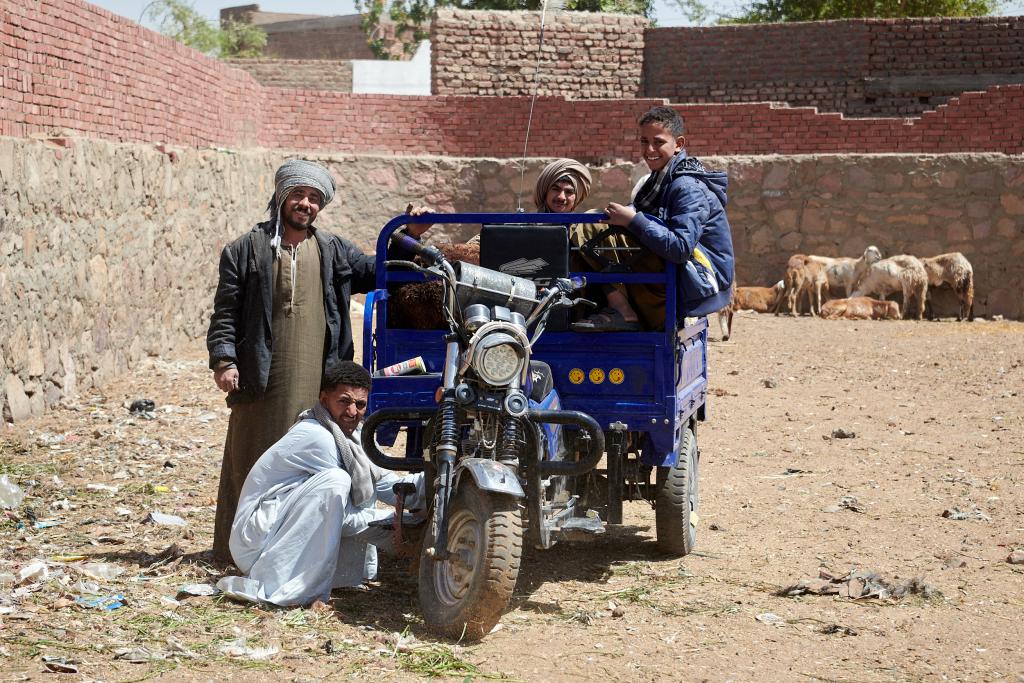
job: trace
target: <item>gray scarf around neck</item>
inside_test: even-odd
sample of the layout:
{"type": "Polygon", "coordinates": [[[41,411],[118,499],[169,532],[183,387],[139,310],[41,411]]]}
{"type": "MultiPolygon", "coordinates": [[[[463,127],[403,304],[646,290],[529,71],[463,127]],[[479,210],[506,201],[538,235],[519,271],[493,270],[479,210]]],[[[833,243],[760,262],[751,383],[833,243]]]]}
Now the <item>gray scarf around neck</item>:
{"type": "Polygon", "coordinates": [[[371,462],[359,443],[352,437],[347,436],[322,404],[318,402],[311,408],[301,413],[297,419],[315,419],[333,435],[343,469],[348,473],[352,481],[351,500],[358,507],[364,507],[372,501],[374,493],[374,484],[385,473],[371,462]]]}

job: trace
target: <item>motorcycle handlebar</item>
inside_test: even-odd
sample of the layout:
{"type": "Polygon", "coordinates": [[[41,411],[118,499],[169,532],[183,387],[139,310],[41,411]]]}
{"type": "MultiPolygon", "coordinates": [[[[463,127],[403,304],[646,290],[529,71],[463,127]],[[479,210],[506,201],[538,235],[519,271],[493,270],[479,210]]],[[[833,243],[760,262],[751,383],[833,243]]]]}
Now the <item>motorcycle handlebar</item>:
{"type": "Polygon", "coordinates": [[[397,232],[392,234],[391,239],[392,243],[399,247],[422,257],[427,260],[429,264],[437,264],[444,260],[443,254],[437,248],[425,245],[414,238],[404,233],[397,232]]]}

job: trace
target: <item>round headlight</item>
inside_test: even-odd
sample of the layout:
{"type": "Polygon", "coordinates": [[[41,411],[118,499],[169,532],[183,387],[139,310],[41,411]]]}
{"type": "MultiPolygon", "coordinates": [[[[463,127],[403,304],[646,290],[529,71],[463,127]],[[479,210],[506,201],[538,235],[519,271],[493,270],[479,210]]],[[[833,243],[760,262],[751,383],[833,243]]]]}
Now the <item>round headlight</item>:
{"type": "Polygon", "coordinates": [[[502,342],[479,348],[473,366],[483,380],[490,384],[499,385],[508,384],[522,369],[522,350],[517,344],[510,342],[502,342]]]}

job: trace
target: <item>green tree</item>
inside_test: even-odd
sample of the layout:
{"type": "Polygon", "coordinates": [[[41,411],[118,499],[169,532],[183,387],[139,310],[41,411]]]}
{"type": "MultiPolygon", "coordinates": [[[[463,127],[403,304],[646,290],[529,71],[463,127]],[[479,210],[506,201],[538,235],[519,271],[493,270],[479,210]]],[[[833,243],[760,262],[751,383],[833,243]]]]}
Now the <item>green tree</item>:
{"type": "Polygon", "coordinates": [[[149,18],[161,33],[210,56],[226,58],[231,57],[258,57],[266,43],[266,34],[262,29],[251,24],[228,20],[223,27],[218,27],[204,17],[186,0],[153,0],[143,9],[142,18],[149,18]]]}
{"type": "Polygon", "coordinates": [[[991,14],[1001,6],[1001,0],[756,0],[747,6],[741,15],[732,20],[738,23],[759,23],[830,20],[857,18],[891,18],[943,16],[947,17],[968,16],[982,16],[991,14]]]}
{"type": "MultiPolygon", "coordinates": [[[[391,51],[390,45],[393,41],[381,34],[382,17],[388,17],[394,26],[396,39],[405,54],[411,54],[422,40],[428,38],[430,21],[437,8],[448,7],[460,9],[526,11],[540,11],[543,0],[392,0],[388,6],[385,0],[356,0],[356,8],[362,14],[361,24],[368,37],[368,42],[375,55],[381,58],[396,58],[400,56],[391,51]]],[[[653,0],[548,0],[547,12],[563,10],[570,11],[609,12],[640,15],[650,17],[653,10],[653,0]]]]}

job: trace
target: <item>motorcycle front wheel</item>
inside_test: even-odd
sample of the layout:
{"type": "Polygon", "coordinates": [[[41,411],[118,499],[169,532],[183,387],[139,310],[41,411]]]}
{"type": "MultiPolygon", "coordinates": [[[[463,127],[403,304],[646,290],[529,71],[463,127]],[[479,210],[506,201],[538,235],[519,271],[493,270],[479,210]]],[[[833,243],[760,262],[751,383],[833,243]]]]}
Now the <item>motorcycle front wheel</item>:
{"type": "MultiPolygon", "coordinates": [[[[429,628],[454,639],[478,640],[491,631],[510,602],[520,566],[523,533],[522,516],[516,498],[482,491],[471,481],[464,481],[450,503],[447,547],[448,559],[436,560],[424,554],[420,561],[418,587],[422,613],[429,628]]],[[[433,546],[434,530],[423,549],[433,546]]]]}

